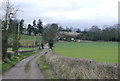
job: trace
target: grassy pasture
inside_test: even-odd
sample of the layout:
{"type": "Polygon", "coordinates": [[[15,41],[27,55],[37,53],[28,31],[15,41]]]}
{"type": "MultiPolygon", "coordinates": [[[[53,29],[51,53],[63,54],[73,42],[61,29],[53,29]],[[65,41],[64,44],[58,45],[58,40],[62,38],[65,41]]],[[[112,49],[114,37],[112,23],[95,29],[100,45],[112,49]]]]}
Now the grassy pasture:
{"type": "Polygon", "coordinates": [[[92,59],[98,62],[105,63],[105,62],[110,63],[117,63],[118,61],[118,43],[112,42],[83,42],[79,43],[71,42],[58,42],[60,43],[56,43],[54,48],[53,51],[58,53],[64,56],[72,57],[73,58],[92,59]]]}
{"type": "MultiPolygon", "coordinates": [[[[20,43],[32,43],[30,44],[34,43],[34,36],[32,36],[22,35],[21,38],[20,43]]],[[[40,36],[36,36],[36,40],[38,43],[41,39],[41,37],[40,36]]]]}
{"type": "MultiPolygon", "coordinates": [[[[22,35],[21,35],[20,39],[21,37],[20,42],[20,44],[23,46],[30,46],[34,45],[34,36],[22,35]]],[[[41,37],[40,36],[36,36],[36,41],[39,43],[41,39],[41,37]]],[[[10,37],[8,42],[11,43],[13,40],[12,36],[10,37]]]]}

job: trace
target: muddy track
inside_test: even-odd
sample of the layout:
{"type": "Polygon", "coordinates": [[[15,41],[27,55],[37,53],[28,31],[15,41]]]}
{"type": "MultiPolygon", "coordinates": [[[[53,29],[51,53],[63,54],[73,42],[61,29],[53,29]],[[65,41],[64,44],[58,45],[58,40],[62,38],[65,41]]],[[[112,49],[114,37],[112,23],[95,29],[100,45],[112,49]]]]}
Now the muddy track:
{"type": "Polygon", "coordinates": [[[5,79],[45,79],[44,75],[42,73],[39,68],[37,64],[37,61],[41,55],[46,54],[44,53],[48,50],[47,49],[46,47],[43,51],[36,55],[34,55],[24,59],[15,65],[14,67],[7,71],[3,73],[2,78],[5,79]],[[27,67],[29,67],[29,70],[28,68],[26,72],[25,70],[26,66],[27,67]],[[28,66],[25,65],[28,64],[28,66]]]}

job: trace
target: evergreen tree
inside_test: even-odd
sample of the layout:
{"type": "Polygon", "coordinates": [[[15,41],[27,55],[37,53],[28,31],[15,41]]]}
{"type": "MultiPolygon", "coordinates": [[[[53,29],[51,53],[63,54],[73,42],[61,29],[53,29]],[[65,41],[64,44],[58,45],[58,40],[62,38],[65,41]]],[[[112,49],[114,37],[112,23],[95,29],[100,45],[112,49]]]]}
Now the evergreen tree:
{"type": "Polygon", "coordinates": [[[23,29],[24,24],[24,20],[22,19],[21,18],[20,25],[20,33],[23,34],[23,33],[24,27],[23,29]]]}
{"type": "Polygon", "coordinates": [[[39,18],[37,25],[38,31],[38,33],[42,33],[43,31],[43,27],[42,22],[39,18]]]}
{"type": "Polygon", "coordinates": [[[33,23],[33,27],[37,26],[36,25],[36,20],[34,20],[33,23]]]}
{"type": "Polygon", "coordinates": [[[29,24],[27,30],[29,34],[30,35],[31,35],[33,28],[31,25],[32,24],[29,24]]]}
{"type": "Polygon", "coordinates": [[[82,30],[78,29],[77,28],[76,33],[80,33],[81,31],[82,30]]]}

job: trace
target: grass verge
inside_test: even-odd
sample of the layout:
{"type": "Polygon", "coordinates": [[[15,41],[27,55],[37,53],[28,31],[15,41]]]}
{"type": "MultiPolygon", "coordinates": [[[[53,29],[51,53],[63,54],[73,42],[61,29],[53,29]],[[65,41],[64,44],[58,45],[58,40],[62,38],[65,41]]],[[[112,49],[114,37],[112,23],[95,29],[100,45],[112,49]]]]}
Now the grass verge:
{"type": "Polygon", "coordinates": [[[58,79],[58,78],[53,71],[50,66],[45,63],[44,59],[44,55],[42,56],[38,59],[37,63],[40,69],[44,75],[46,79],[58,79]]]}
{"type": "Polygon", "coordinates": [[[40,52],[41,51],[37,51],[37,52],[28,53],[20,55],[15,55],[12,60],[11,58],[8,63],[4,63],[3,61],[2,65],[2,71],[4,72],[12,67],[17,63],[23,59],[36,54],[40,52]]]}
{"type": "Polygon", "coordinates": [[[0,62],[0,75],[2,72],[2,62],[0,62]]]}
{"type": "MultiPolygon", "coordinates": [[[[33,50],[37,50],[39,48],[19,48],[18,52],[19,51],[26,51],[33,50]]],[[[8,48],[7,50],[8,52],[12,52],[12,48],[8,48]]]]}

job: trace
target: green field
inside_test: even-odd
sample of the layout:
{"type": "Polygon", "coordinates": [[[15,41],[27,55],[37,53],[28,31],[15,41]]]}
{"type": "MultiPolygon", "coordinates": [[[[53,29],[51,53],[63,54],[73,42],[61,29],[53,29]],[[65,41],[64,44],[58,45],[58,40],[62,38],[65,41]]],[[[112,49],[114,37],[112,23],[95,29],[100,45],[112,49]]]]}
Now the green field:
{"type": "MultiPolygon", "coordinates": [[[[20,41],[20,43],[34,43],[34,36],[22,35],[20,41]]],[[[41,39],[41,37],[40,36],[36,36],[36,41],[40,41],[41,39]]]]}
{"type": "MultiPolygon", "coordinates": [[[[34,45],[34,36],[22,35],[21,35],[20,39],[21,37],[20,42],[20,44],[23,46],[30,46],[34,45]]],[[[41,36],[36,36],[36,41],[39,43],[41,39],[41,36]]],[[[12,36],[10,37],[8,42],[11,43],[13,40],[12,36]]]]}
{"type": "Polygon", "coordinates": [[[53,51],[58,53],[64,56],[72,57],[73,58],[79,58],[90,59],[94,60],[98,62],[105,63],[105,62],[110,63],[118,63],[118,43],[112,42],[83,42],[79,43],[71,42],[58,42],[60,43],[56,43],[54,48],[53,51]]]}

